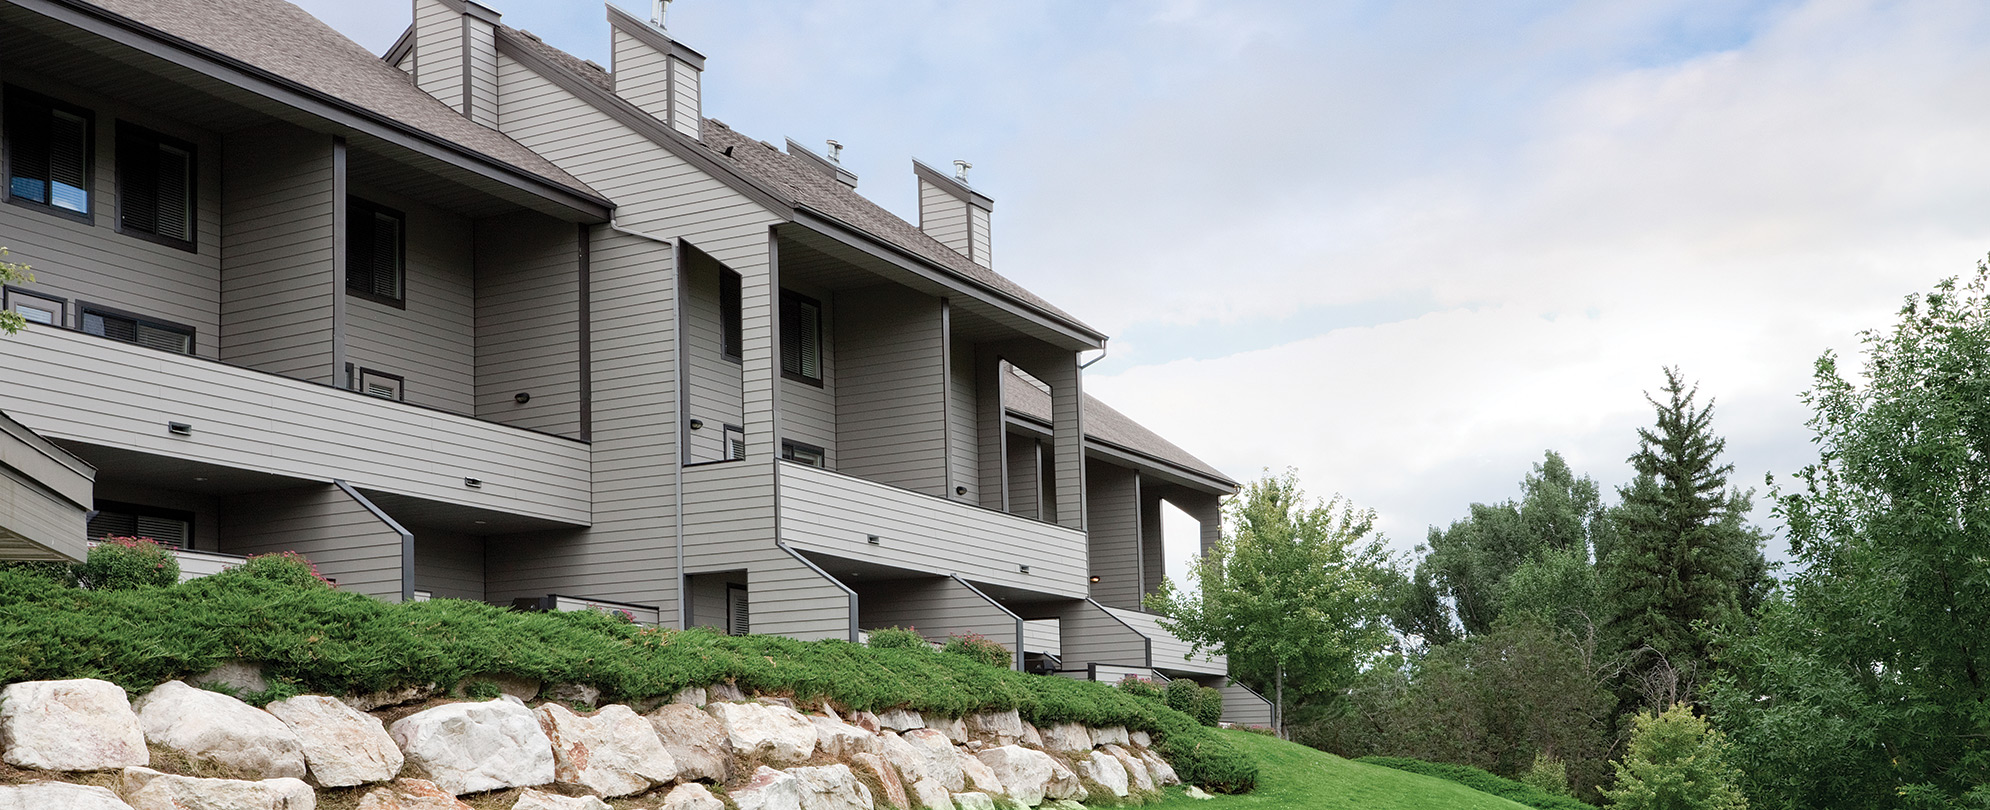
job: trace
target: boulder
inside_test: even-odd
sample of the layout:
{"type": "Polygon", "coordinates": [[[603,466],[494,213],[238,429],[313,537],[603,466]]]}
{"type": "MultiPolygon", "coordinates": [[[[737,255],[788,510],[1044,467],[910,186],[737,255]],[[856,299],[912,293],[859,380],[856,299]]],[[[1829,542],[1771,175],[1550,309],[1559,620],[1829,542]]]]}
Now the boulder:
{"type": "Polygon", "coordinates": [[[778,706],[790,709],[797,709],[797,704],[792,698],[779,696],[760,696],[755,698],[755,702],[773,706],[778,706]]]}
{"type": "Polygon", "coordinates": [[[1044,748],[1044,739],[1040,730],[1032,724],[1025,723],[1023,726],[1023,733],[1020,743],[1038,748],[1044,748]]]}
{"type": "Polygon", "coordinates": [[[542,729],[552,745],[556,782],[580,786],[600,796],[617,797],[639,793],[676,778],[678,769],[651,724],[625,705],[610,705],[594,715],[582,717],[557,703],[543,703],[536,711],[542,729]]]}
{"type": "Polygon", "coordinates": [[[301,738],[285,724],[270,714],[227,695],[194,687],[180,681],[169,681],[158,686],[134,704],[146,741],[199,761],[218,765],[245,777],[260,779],[285,777],[302,779],[307,773],[301,738]]]}
{"type": "Polygon", "coordinates": [[[709,713],[684,703],[671,703],[660,706],[646,715],[665,749],[670,754],[678,768],[678,778],[684,780],[707,780],[721,784],[731,777],[732,758],[724,726],[709,713]]]}
{"type": "Polygon", "coordinates": [[[976,756],[965,752],[955,752],[964,777],[965,786],[973,791],[996,795],[1003,794],[1001,782],[993,771],[976,756]]]}
{"type": "Polygon", "coordinates": [[[130,810],[129,806],[110,790],[100,787],[77,785],[55,782],[42,782],[19,786],[0,786],[0,810],[130,810]]]}
{"type": "Polygon", "coordinates": [[[878,737],[857,726],[828,717],[811,715],[807,717],[817,730],[817,749],[837,759],[846,759],[857,753],[877,753],[879,746],[878,737]]]}
{"type": "Polygon", "coordinates": [[[122,798],[134,810],[314,810],[316,796],[311,786],[299,779],[287,777],[255,781],[190,777],[166,774],[140,767],[128,767],[122,773],[122,798]]]}
{"type": "Polygon", "coordinates": [[[362,796],[355,810],[475,810],[464,803],[431,782],[417,779],[399,779],[386,786],[374,789],[362,796]]]}
{"type": "Polygon", "coordinates": [[[705,706],[708,702],[707,691],[704,687],[692,686],[681,690],[671,697],[669,702],[673,704],[679,704],[697,707],[705,706]]]}
{"type": "Polygon", "coordinates": [[[704,785],[696,783],[680,784],[671,790],[665,797],[663,803],[658,810],[726,810],[724,802],[715,796],[704,785]]]}
{"type": "Polygon", "coordinates": [[[546,793],[531,789],[525,789],[518,797],[510,810],[613,810],[611,806],[597,797],[569,797],[546,793]]]}
{"type": "Polygon", "coordinates": [[[91,679],[19,682],[0,690],[0,759],[11,765],[57,771],[101,770],[149,764],[149,753],[141,726],[121,687],[106,681],[91,679]]]}
{"type": "Polygon", "coordinates": [[[1125,768],[1118,759],[1103,751],[1094,751],[1088,756],[1077,761],[1077,773],[1083,778],[1099,785],[1116,796],[1124,798],[1129,795],[1129,776],[1125,768]]]}
{"type": "Polygon", "coordinates": [[[726,702],[738,702],[746,700],[744,694],[734,682],[729,681],[706,686],[707,698],[709,703],[726,702]]]}
{"type": "Polygon", "coordinates": [[[211,685],[218,685],[238,695],[265,692],[270,688],[259,664],[236,660],[224,662],[207,672],[189,679],[192,685],[203,687],[211,685]]]}
{"type": "Polygon", "coordinates": [[[912,783],[911,792],[919,807],[929,810],[955,810],[952,793],[937,779],[928,778],[916,780],[912,783]]]}
{"type": "Polygon", "coordinates": [[[1089,793],[1084,787],[1081,780],[1075,771],[1057,756],[1051,756],[1052,774],[1044,792],[1048,799],[1057,800],[1083,801],[1089,797],[1089,793]]]}
{"type": "Polygon", "coordinates": [[[984,793],[976,792],[954,793],[951,798],[960,810],[998,810],[997,806],[992,797],[984,793]]]}
{"type": "Polygon", "coordinates": [[[926,724],[922,715],[918,712],[905,709],[892,709],[874,715],[881,728],[899,732],[903,732],[915,729],[925,728],[926,724]]]}
{"type": "Polygon", "coordinates": [[[878,715],[867,711],[854,711],[844,720],[861,728],[872,734],[878,734],[883,728],[879,721],[878,715]]]}
{"type": "Polygon", "coordinates": [[[736,756],[751,756],[778,763],[797,763],[805,761],[814,753],[817,740],[816,727],[803,716],[790,708],[760,703],[712,703],[708,709],[724,728],[729,745],[736,756]]]}
{"type": "Polygon", "coordinates": [[[1126,745],[1130,743],[1127,729],[1123,726],[1113,726],[1097,728],[1092,730],[1092,738],[1095,746],[1099,746],[1111,744],[1126,745]]]}
{"type": "Polygon", "coordinates": [[[422,771],[438,786],[452,795],[548,784],[555,780],[555,765],[550,742],[531,709],[500,699],[482,702],[448,704],[427,709],[397,721],[388,729],[409,763],[422,771]]]}
{"type": "Polygon", "coordinates": [[[1023,741],[1025,737],[1025,726],[1015,709],[1002,712],[989,712],[974,714],[966,718],[967,730],[972,737],[1000,746],[1010,745],[1023,741]]]}
{"type": "Polygon", "coordinates": [[[1150,750],[1142,750],[1137,753],[1138,758],[1145,764],[1150,775],[1156,786],[1181,785],[1181,781],[1171,765],[1157,754],[1150,750]]]}
{"type": "Polygon", "coordinates": [[[1118,745],[1107,745],[1100,749],[1117,759],[1126,772],[1130,789],[1146,792],[1150,792],[1156,789],[1147,765],[1128,750],[1118,745]]]}
{"type": "Polygon", "coordinates": [[[737,810],[803,810],[801,781],[794,776],[762,765],[757,768],[754,774],[745,784],[731,790],[728,795],[737,810]]]}
{"type": "Polygon", "coordinates": [[[1055,763],[1051,756],[1043,752],[1014,745],[993,748],[979,752],[976,757],[1000,784],[1000,793],[1025,806],[1035,806],[1045,799],[1053,776],[1055,763]]]}
{"type": "Polygon", "coordinates": [[[841,763],[827,766],[789,768],[786,772],[798,780],[801,792],[801,800],[804,810],[873,810],[874,806],[872,791],[857,778],[850,766],[841,763]]]}
{"type": "MultiPolygon", "coordinates": [[[[964,774],[961,769],[958,755],[951,742],[941,732],[931,729],[916,729],[903,733],[901,738],[913,753],[920,778],[935,778],[953,792],[965,789],[964,774]]],[[[903,772],[906,768],[906,763],[894,762],[903,772]]]]}
{"type": "Polygon", "coordinates": [[[601,694],[600,689],[586,684],[574,683],[562,683],[549,686],[542,690],[540,696],[546,701],[592,708],[596,706],[601,694]]]}
{"type": "Polygon", "coordinates": [[[967,729],[964,721],[957,718],[937,718],[927,717],[926,722],[926,727],[941,732],[952,743],[957,745],[966,743],[968,739],[967,729]]]}
{"type": "Polygon", "coordinates": [[[426,700],[440,693],[440,686],[432,684],[411,686],[341,697],[340,700],[358,711],[369,712],[378,708],[402,705],[426,700]]]}
{"type": "Polygon", "coordinates": [[[1091,733],[1084,725],[1073,723],[1057,723],[1042,731],[1043,747],[1051,751],[1068,752],[1088,752],[1096,746],[1091,733]]]}
{"type": "Polygon", "coordinates": [[[265,709],[290,729],[299,739],[302,753],[312,778],[322,787],[345,787],[394,779],[403,766],[403,755],[378,718],[355,710],[341,701],[324,696],[304,695],[270,703],[265,709]]]}
{"type": "Polygon", "coordinates": [[[891,807],[900,808],[910,808],[905,786],[896,769],[886,763],[882,756],[872,753],[858,753],[850,757],[852,768],[860,774],[868,774],[879,783],[882,795],[876,797],[891,807]]]}
{"type": "Polygon", "coordinates": [[[1143,748],[1151,747],[1152,741],[1150,733],[1145,731],[1130,731],[1128,734],[1128,739],[1131,744],[1143,748]]]}
{"type": "Polygon", "coordinates": [[[1215,797],[1197,786],[1191,785],[1185,789],[1185,794],[1188,798],[1198,800],[1213,800],[1215,797]]]}

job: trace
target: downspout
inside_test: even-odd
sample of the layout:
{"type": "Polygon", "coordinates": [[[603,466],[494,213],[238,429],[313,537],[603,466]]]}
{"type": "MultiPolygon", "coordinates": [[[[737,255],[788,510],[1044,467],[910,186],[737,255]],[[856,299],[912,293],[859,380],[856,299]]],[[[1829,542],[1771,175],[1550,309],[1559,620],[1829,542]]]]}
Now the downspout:
{"type": "Polygon", "coordinates": [[[1079,365],[1077,370],[1082,371],[1088,368],[1092,365],[1106,358],[1109,353],[1109,339],[1101,342],[1101,354],[1094,358],[1079,365]]]}
{"type": "MultiPolygon", "coordinates": [[[[687,445],[686,427],[688,403],[688,388],[683,382],[688,366],[688,352],[685,341],[687,331],[684,307],[686,284],[684,274],[682,239],[671,242],[673,272],[675,281],[673,292],[673,318],[676,327],[674,337],[676,353],[673,383],[676,405],[674,432],[677,454],[673,467],[674,512],[675,526],[674,530],[677,628],[681,630],[689,629],[690,609],[688,594],[688,578],[684,566],[684,465],[690,458],[687,445]]],[[[650,237],[610,224],[616,231],[644,238],[650,237]]]]}

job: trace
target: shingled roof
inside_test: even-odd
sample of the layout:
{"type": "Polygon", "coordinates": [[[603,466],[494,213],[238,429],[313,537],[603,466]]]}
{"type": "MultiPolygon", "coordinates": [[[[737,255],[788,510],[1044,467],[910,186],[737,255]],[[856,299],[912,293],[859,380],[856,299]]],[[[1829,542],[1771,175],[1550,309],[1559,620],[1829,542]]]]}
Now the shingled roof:
{"type": "Polygon", "coordinates": [[[501,132],[477,124],[413,85],[404,74],[300,8],[282,0],[84,0],[98,8],[170,37],[233,59],[298,85],[595,199],[603,196],[549,161],[501,132]]]}
{"type": "MultiPolygon", "coordinates": [[[[1220,471],[1088,394],[1084,398],[1083,423],[1087,438],[1143,455],[1224,483],[1234,487],[1236,482],[1220,471]]],[[[1012,369],[1004,387],[1005,406],[1009,410],[1048,424],[1052,419],[1051,396],[1029,380],[1015,374],[1012,369]]]]}

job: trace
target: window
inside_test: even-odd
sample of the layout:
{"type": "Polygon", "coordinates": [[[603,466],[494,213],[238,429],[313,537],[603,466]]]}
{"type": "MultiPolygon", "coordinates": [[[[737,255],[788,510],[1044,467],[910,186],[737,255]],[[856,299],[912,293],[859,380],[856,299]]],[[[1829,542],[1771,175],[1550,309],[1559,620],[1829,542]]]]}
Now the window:
{"type": "Polygon", "coordinates": [[[724,460],[743,460],[746,456],[746,447],[745,436],[743,427],[728,424],[723,426],[724,460]]]}
{"type": "Polygon", "coordinates": [[[728,635],[747,635],[750,631],[750,612],[746,586],[728,583],[726,587],[726,631],[728,635]]]}
{"type": "Polygon", "coordinates": [[[195,185],[194,150],[191,144],[175,140],[123,122],[119,122],[117,145],[118,226],[120,231],[188,250],[194,249],[195,185]]]}
{"type": "Polygon", "coordinates": [[[194,517],[191,512],[109,501],[97,500],[98,510],[87,523],[87,539],[93,542],[101,542],[108,537],[134,537],[149,538],[161,544],[175,548],[187,548],[191,544],[194,517]]]}
{"type": "Polygon", "coordinates": [[[5,302],[4,309],[19,314],[28,322],[60,327],[66,325],[65,314],[67,302],[63,299],[39,294],[9,286],[4,289],[5,302]]]}
{"type": "Polygon", "coordinates": [[[79,327],[86,333],[157,349],[184,354],[193,354],[195,330],[191,327],[88,304],[79,304],[79,327]]]}
{"type": "Polygon", "coordinates": [[[826,454],[823,448],[801,443],[789,441],[782,441],[782,459],[820,468],[826,468],[826,454]]]}
{"type": "Polygon", "coordinates": [[[366,395],[398,401],[404,401],[404,380],[402,376],[361,368],[358,372],[356,390],[366,395]]]}
{"type": "Polygon", "coordinates": [[[814,299],[784,290],[781,295],[781,345],[782,369],[784,376],[818,386],[822,386],[821,349],[822,324],[820,303],[814,299]]]}
{"type": "Polygon", "coordinates": [[[742,326],[742,278],[739,274],[730,270],[720,269],[720,305],[722,325],[722,357],[737,362],[742,360],[743,331],[742,326]]]}
{"type": "Polygon", "coordinates": [[[347,227],[346,290],[352,295],[396,307],[404,307],[405,257],[405,216],[400,212],[355,198],[348,198],[347,227]]]}
{"type": "Polygon", "coordinates": [[[5,88],[4,129],[8,200],[88,220],[90,213],[90,173],[92,162],[92,116],[88,111],[9,86],[5,88]]]}

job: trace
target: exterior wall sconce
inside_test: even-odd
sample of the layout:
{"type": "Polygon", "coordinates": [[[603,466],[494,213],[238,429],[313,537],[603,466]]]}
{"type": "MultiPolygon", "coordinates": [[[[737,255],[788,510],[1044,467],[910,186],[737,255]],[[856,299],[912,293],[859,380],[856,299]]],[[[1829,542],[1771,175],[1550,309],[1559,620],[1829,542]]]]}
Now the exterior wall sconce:
{"type": "Polygon", "coordinates": [[[183,436],[191,436],[193,433],[193,426],[189,423],[173,421],[169,421],[167,425],[169,431],[172,435],[183,436]]]}
{"type": "Polygon", "coordinates": [[[482,479],[467,477],[463,479],[465,487],[473,489],[481,489],[483,484],[482,479]]]}
{"type": "Polygon", "coordinates": [[[1024,564],[1019,566],[1019,572],[1022,574],[1030,574],[1030,565],[1024,564]]]}
{"type": "Polygon", "coordinates": [[[522,405],[528,403],[531,398],[530,392],[522,392],[514,395],[514,401],[518,404],[522,405]]]}
{"type": "Polygon", "coordinates": [[[691,430],[699,430],[704,426],[704,422],[700,419],[692,418],[694,419],[689,420],[688,425],[691,430]]]}
{"type": "Polygon", "coordinates": [[[962,496],[966,495],[968,490],[965,486],[955,486],[955,492],[957,496],[962,496]]]}
{"type": "Polygon", "coordinates": [[[1090,583],[1099,583],[1102,579],[1098,576],[1094,575],[1089,578],[1090,583]]]}

